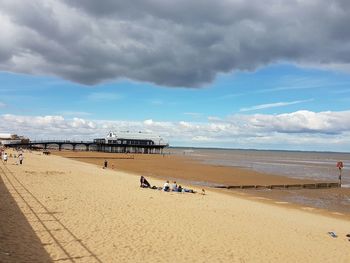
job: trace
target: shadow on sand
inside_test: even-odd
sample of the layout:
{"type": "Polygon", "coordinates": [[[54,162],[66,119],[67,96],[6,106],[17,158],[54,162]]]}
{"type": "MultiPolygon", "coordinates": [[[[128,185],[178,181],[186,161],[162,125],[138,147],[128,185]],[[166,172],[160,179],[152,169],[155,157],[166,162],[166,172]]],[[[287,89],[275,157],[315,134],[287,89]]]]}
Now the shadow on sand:
{"type": "Polygon", "coordinates": [[[54,262],[44,248],[42,243],[36,235],[29,223],[5,185],[1,177],[0,178],[0,262],[54,262]]]}

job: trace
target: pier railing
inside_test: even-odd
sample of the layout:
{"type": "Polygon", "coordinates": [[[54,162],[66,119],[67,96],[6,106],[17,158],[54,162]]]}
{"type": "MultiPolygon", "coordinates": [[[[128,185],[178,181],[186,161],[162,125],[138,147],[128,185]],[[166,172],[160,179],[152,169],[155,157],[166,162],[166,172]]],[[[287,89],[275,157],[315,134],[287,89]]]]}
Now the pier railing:
{"type": "Polygon", "coordinates": [[[104,146],[121,147],[145,147],[149,148],[156,147],[166,147],[170,145],[166,142],[162,141],[153,141],[152,143],[140,142],[130,142],[126,143],[120,142],[113,142],[93,141],[71,140],[57,140],[51,139],[49,140],[34,140],[27,142],[29,141],[8,141],[3,142],[3,145],[8,146],[24,146],[29,145],[27,146],[40,145],[45,145],[56,144],[61,145],[61,146],[65,144],[78,145],[80,144],[88,146],[91,145],[100,145],[104,146]]]}
{"type": "Polygon", "coordinates": [[[54,140],[50,139],[52,140],[35,140],[28,142],[32,144],[49,143],[95,143],[92,141],[70,140],[54,140]]]}

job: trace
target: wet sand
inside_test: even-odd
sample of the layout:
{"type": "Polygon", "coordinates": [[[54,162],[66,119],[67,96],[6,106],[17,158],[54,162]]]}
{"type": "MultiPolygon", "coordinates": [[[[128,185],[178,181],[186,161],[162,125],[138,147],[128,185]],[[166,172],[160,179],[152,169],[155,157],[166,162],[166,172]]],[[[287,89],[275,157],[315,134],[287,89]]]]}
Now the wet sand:
{"type": "Polygon", "coordinates": [[[246,185],[251,184],[258,185],[281,184],[297,184],[313,182],[312,180],[305,180],[283,177],[285,176],[270,175],[242,168],[211,165],[202,163],[185,156],[174,155],[120,154],[112,153],[92,152],[52,151],[53,154],[72,159],[98,165],[102,167],[104,163],[104,159],[108,161],[108,168],[118,170],[135,173],[140,175],[149,176],[166,180],[173,180],[182,181],[193,184],[206,185],[210,186],[215,185],[246,185]]]}
{"type": "MultiPolygon", "coordinates": [[[[208,190],[206,195],[167,192],[139,188],[139,175],[114,170],[53,155],[47,156],[34,152],[25,154],[24,165],[14,165],[14,161],[11,157],[6,168],[0,163],[5,172],[0,174],[5,186],[21,210],[15,209],[16,213],[23,214],[32,228],[20,230],[35,233],[37,239],[24,239],[20,236],[8,232],[0,232],[1,237],[6,234],[7,239],[13,239],[6,249],[17,253],[17,244],[23,247],[30,247],[33,241],[38,251],[31,251],[32,258],[40,258],[36,262],[188,262],[332,262],[347,262],[350,257],[349,242],[346,237],[349,232],[349,221],[285,207],[275,206],[245,197],[234,197],[208,190]],[[51,259],[41,257],[43,247],[51,259]],[[335,231],[338,237],[333,239],[327,232],[335,231]],[[21,193],[23,200],[18,196],[17,191],[21,193]]],[[[8,229],[13,222],[5,219],[0,230],[8,229]]],[[[7,206],[0,210],[0,218],[7,214],[7,206]]],[[[3,262],[19,262],[11,256],[3,262]]],[[[163,180],[151,179],[157,185],[163,184],[163,180]]]]}

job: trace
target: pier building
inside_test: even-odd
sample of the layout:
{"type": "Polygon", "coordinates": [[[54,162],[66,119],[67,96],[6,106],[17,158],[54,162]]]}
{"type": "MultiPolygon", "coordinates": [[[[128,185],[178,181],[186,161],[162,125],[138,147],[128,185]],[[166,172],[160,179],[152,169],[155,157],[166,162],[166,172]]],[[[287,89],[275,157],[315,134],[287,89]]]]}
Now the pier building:
{"type": "Polygon", "coordinates": [[[29,139],[23,136],[19,136],[16,134],[4,133],[0,133],[0,145],[4,145],[14,143],[24,143],[29,142],[29,139]]]}
{"type": "Polygon", "coordinates": [[[127,153],[132,153],[155,154],[159,154],[163,153],[163,149],[169,145],[164,139],[159,136],[153,134],[140,132],[134,133],[128,131],[124,132],[114,132],[110,131],[105,138],[100,138],[94,139],[94,143],[95,143],[98,151],[106,152],[127,153]]]}

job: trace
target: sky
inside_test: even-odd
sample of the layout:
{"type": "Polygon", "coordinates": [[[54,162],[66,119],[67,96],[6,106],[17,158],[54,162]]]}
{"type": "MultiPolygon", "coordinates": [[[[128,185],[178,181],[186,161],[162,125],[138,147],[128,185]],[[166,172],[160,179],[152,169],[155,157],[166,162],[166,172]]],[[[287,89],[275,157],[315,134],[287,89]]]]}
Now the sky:
{"type": "Polygon", "coordinates": [[[256,0],[183,1],[153,0],[146,1],[90,0],[0,0],[0,133],[14,133],[34,139],[71,139],[88,140],[104,136],[110,131],[139,131],[161,135],[173,146],[322,151],[350,151],[350,6],[350,2],[343,0],[328,1],[306,0],[283,1],[277,0],[260,1],[256,0]]]}

